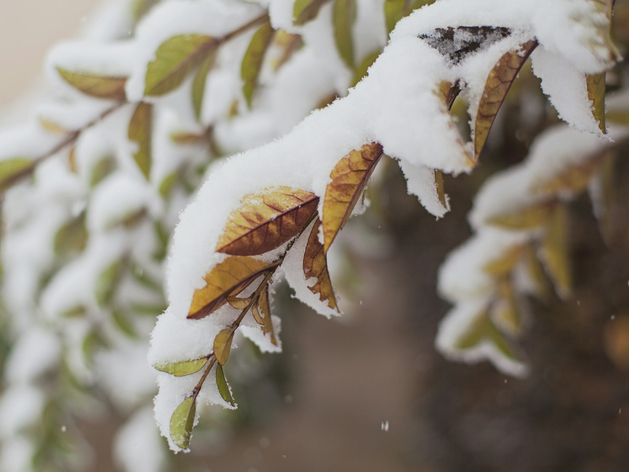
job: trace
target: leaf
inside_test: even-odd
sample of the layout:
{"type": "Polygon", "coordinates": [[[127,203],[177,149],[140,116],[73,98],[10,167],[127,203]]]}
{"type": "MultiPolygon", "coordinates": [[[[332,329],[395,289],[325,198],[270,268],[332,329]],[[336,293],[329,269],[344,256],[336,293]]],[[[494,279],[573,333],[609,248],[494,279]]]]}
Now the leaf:
{"type": "Polygon", "coordinates": [[[356,86],[367,74],[368,70],[373,64],[379,56],[383,50],[379,49],[368,54],[355,69],[353,77],[351,83],[350,88],[356,86]]]}
{"type": "Polygon", "coordinates": [[[302,25],[315,18],[317,15],[321,6],[329,0],[295,0],[293,11],[293,23],[296,25],[302,25]]]}
{"type": "Polygon", "coordinates": [[[242,310],[249,307],[249,305],[251,302],[251,298],[250,298],[229,297],[228,296],[227,301],[233,308],[242,310]]]}
{"type": "Polygon", "coordinates": [[[190,375],[200,371],[210,360],[206,357],[203,358],[180,362],[163,364],[154,366],[155,369],[178,377],[190,375]]]}
{"type": "Polygon", "coordinates": [[[103,76],[87,72],[74,72],[58,67],[57,70],[62,78],[70,85],[85,94],[96,98],[122,101],[126,101],[125,85],[128,78],[117,76],[103,76]]]}
{"type": "Polygon", "coordinates": [[[443,178],[443,174],[441,170],[435,169],[434,172],[435,183],[437,191],[437,195],[439,200],[441,204],[444,208],[449,209],[449,206],[446,197],[444,186],[443,178]]]}
{"type": "Polygon", "coordinates": [[[272,40],[275,32],[271,25],[270,21],[266,21],[254,34],[242,61],[241,68],[241,78],[243,81],[243,93],[249,108],[251,108],[253,95],[258,83],[258,78],[261,71],[265,55],[272,40]]]}
{"type": "Polygon", "coordinates": [[[215,62],[216,50],[212,50],[206,57],[201,64],[193,80],[191,96],[193,107],[197,121],[201,122],[201,115],[207,80],[207,77],[215,62]]]}
{"type": "Polygon", "coordinates": [[[314,294],[319,294],[320,301],[327,301],[328,306],[332,309],[338,310],[337,304],[328,269],[326,254],[322,245],[319,240],[319,231],[321,223],[318,218],[311,231],[305,250],[303,262],[303,269],[306,279],[316,278],[316,282],[311,286],[307,288],[314,294]]]}
{"type": "Polygon", "coordinates": [[[68,153],[68,161],[69,167],[71,172],[76,174],[78,171],[76,161],[76,147],[72,146],[68,153]]]}
{"type": "Polygon", "coordinates": [[[230,352],[234,334],[235,330],[227,328],[220,331],[216,336],[214,340],[213,347],[214,355],[218,363],[222,366],[227,362],[230,352]]]}
{"type": "Polygon", "coordinates": [[[90,187],[93,188],[97,185],[116,169],[116,162],[114,158],[110,156],[106,156],[98,161],[92,168],[91,172],[90,183],[90,187]]]}
{"type": "Polygon", "coordinates": [[[320,199],[314,193],[288,187],[270,187],[257,194],[249,194],[243,198],[241,207],[231,213],[224,231],[220,237],[216,248],[217,252],[235,255],[260,255],[277,248],[297,235],[305,226],[316,211],[320,199]]]}
{"type": "Polygon", "coordinates": [[[131,7],[131,11],[133,18],[136,23],[141,19],[151,10],[153,6],[159,2],[159,0],[133,0],[131,7]]]}
{"type": "Polygon", "coordinates": [[[569,256],[568,214],[566,205],[562,204],[557,204],[546,226],[546,232],[542,240],[541,253],[548,273],[555,286],[557,292],[562,298],[566,298],[572,291],[572,279],[571,266],[569,256]]]}
{"type": "Polygon", "coordinates": [[[260,295],[258,302],[258,306],[263,316],[264,325],[263,328],[263,333],[266,334],[270,333],[271,337],[271,342],[273,345],[277,345],[277,342],[272,321],[270,306],[268,288],[268,284],[263,290],[260,295]]]}
{"type": "Polygon", "coordinates": [[[63,134],[67,132],[67,130],[62,127],[54,122],[40,116],[39,121],[42,127],[47,131],[51,133],[58,134],[63,134]]]}
{"type": "Polygon", "coordinates": [[[171,417],[170,424],[170,436],[174,444],[175,444],[182,449],[188,449],[195,418],[196,410],[196,396],[192,396],[187,398],[176,408],[171,417]]]}
{"type": "Polygon", "coordinates": [[[495,346],[499,351],[503,355],[507,358],[517,362],[521,362],[515,350],[512,345],[496,327],[492,321],[488,313],[482,313],[457,342],[456,347],[461,350],[466,350],[474,348],[483,342],[489,342],[495,346]]]}
{"type": "Polygon", "coordinates": [[[159,96],[167,94],[180,86],[191,71],[202,64],[208,57],[214,53],[219,43],[215,38],[209,36],[194,34],[172,36],[157,48],[155,59],[148,64],[145,80],[144,96],[159,96]]]}
{"type": "Polygon", "coordinates": [[[100,307],[110,303],[121,278],[124,264],[119,260],[114,262],[104,269],[98,277],[96,284],[96,299],[100,307]]]}
{"type": "Polygon", "coordinates": [[[112,319],[116,327],[118,327],[122,333],[126,334],[129,338],[137,338],[138,336],[133,326],[121,311],[114,309],[112,312],[112,319]]]}
{"type": "Polygon", "coordinates": [[[86,245],[88,237],[88,233],[85,224],[85,212],[82,212],[80,215],[64,224],[57,232],[54,239],[54,250],[56,255],[59,256],[64,257],[74,253],[78,253],[82,252],[86,245]]]}
{"type": "Polygon", "coordinates": [[[188,316],[189,319],[201,319],[211,314],[227,302],[227,298],[235,296],[247,287],[256,279],[267,271],[276,267],[278,263],[267,263],[248,257],[232,256],[219,263],[205,276],[206,286],[200,289],[195,290],[188,316]]]}
{"type": "Polygon", "coordinates": [[[520,70],[530,55],[537,46],[537,41],[529,41],[521,46],[519,50],[515,50],[505,53],[492,69],[486,81],[485,87],[478,106],[474,129],[474,159],[477,160],[484,145],[497,114],[507,94],[520,70]]]}
{"type": "Polygon", "coordinates": [[[572,193],[579,193],[586,189],[590,183],[591,179],[597,168],[602,156],[596,156],[577,165],[571,165],[563,171],[555,175],[550,179],[537,182],[532,188],[532,193],[547,194],[554,194],[566,192],[572,193]]]}
{"type": "Polygon", "coordinates": [[[491,218],[487,223],[491,225],[513,230],[518,230],[533,229],[538,227],[545,223],[550,217],[553,211],[554,203],[545,203],[532,205],[517,210],[512,213],[491,218]]]}
{"type": "MultiPolygon", "coordinates": [[[[257,303],[252,306],[252,310],[251,311],[254,318],[257,323],[264,327],[265,323],[263,315],[262,315],[258,305],[257,303]]],[[[265,332],[264,328],[263,327],[263,332],[265,332]]]]}
{"type": "Polygon", "coordinates": [[[588,97],[592,104],[592,113],[600,128],[602,133],[606,133],[605,110],[605,90],[606,92],[605,79],[606,75],[604,72],[599,74],[591,75],[586,75],[586,81],[588,97]]]}
{"type": "Polygon", "coordinates": [[[516,264],[520,261],[523,254],[526,248],[524,245],[516,246],[509,249],[499,257],[484,265],[483,269],[486,273],[494,277],[503,277],[511,273],[516,264]]]}
{"type": "Polygon", "coordinates": [[[9,187],[23,175],[31,170],[35,166],[35,161],[27,158],[14,158],[0,161],[0,191],[6,190],[9,187]]]}
{"type": "Polygon", "coordinates": [[[499,297],[492,308],[492,317],[495,323],[501,327],[504,331],[513,336],[520,334],[522,327],[522,316],[519,307],[514,288],[510,280],[504,278],[499,280],[497,285],[499,297]]]}
{"type": "Polygon", "coordinates": [[[537,249],[531,244],[526,251],[525,258],[528,274],[535,286],[536,294],[542,301],[547,301],[550,296],[550,286],[545,273],[544,268],[539,260],[537,253],[537,249]]]}
{"type": "Polygon", "coordinates": [[[409,0],[385,0],[384,8],[386,21],[387,33],[390,34],[399,20],[407,14],[409,10],[409,0]]]}
{"type": "Polygon", "coordinates": [[[276,31],[274,43],[281,51],[280,57],[273,63],[273,70],[278,71],[293,55],[293,54],[303,46],[303,41],[300,35],[287,33],[287,32],[283,30],[276,31]]]}
{"type": "Polygon", "coordinates": [[[451,110],[455,100],[457,98],[461,91],[460,87],[458,82],[453,84],[447,81],[441,81],[438,87],[438,95],[446,106],[448,110],[451,110]]]}
{"type": "Polygon", "coordinates": [[[231,392],[226,380],[222,366],[219,364],[216,371],[216,380],[218,389],[221,396],[224,400],[233,406],[235,405],[231,392]]]}
{"type": "Polygon", "coordinates": [[[340,56],[348,67],[353,70],[354,68],[354,46],[352,30],[356,15],[356,5],[355,0],[335,0],[333,11],[333,22],[335,43],[340,56]]]}
{"type": "Polygon", "coordinates": [[[149,180],[152,160],[152,148],[151,144],[152,136],[152,125],[153,105],[141,101],[137,106],[130,121],[128,131],[128,139],[138,145],[138,149],[133,156],[144,176],[149,180]]]}
{"type": "Polygon", "coordinates": [[[324,249],[326,253],[340,230],[344,227],[364,189],[370,176],[383,154],[382,147],[379,143],[373,143],[362,146],[360,150],[352,151],[342,159],[333,169],[330,175],[332,181],[327,185],[323,208],[322,219],[324,239],[324,249]]]}

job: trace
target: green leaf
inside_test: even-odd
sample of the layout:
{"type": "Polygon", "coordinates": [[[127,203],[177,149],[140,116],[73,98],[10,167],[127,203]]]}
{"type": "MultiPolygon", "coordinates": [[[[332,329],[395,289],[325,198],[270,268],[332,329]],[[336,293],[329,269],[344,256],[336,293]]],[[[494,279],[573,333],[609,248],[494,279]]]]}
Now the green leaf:
{"type": "Polygon", "coordinates": [[[110,156],[108,156],[99,160],[92,168],[90,180],[90,187],[93,188],[96,186],[110,174],[115,170],[116,166],[116,162],[114,158],[110,156]]]}
{"type": "Polygon", "coordinates": [[[0,161],[0,190],[4,190],[12,185],[21,174],[30,170],[35,164],[33,160],[26,158],[14,158],[0,161]]]}
{"type": "Polygon", "coordinates": [[[134,0],[131,6],[131,11],[133,18],[136,23],[146,15],[151,9],[151,8],[157,4],[159,0],[134,0]]]}
{"type": "Polygon", "coordinates": [[[218,363],[216,373],[216,380],[219,392],[222,398],[233,406],[235,405],[229,386],[227,383],[222,366],[218,363]]]}
{"type": "Polygon", "coordinates": [[[243,92],[246,100],[249,107],[251,107],[253,95],[258,82],[258,78],[260,73],[265,55],[272,40],[274,33],[270,21],[266,21],[256,32],[253,36],[248,48],[244,56],[241,67],[241,77],[243,81],[243,92]]]}
{"type": "Polygon", "coordinates": [[[464,335],[460,338],[456,344],[457,348],[463,350],[473,349],[483,342],[490,342],[499,350],[502,355],[511,360],[517,362],[522,362],[512,345],[493,323],[488,313],[484,312],[475,320],[464,335]]]}
{"type": "Polygon", "coordinates": [[[296,25],[302,25],[315,18],[317,15],[321,6],[329,0],[295,0],[293,12],[293,23],[296,25]]]}
{"type": "Polygon", "coordinates": [[[98,331],[92,330],[87,334],[83,340],[81,347],[82,352],[85,363],[90,366],[93,364],[94,356],[96,349],[103,347],[107,347],[107,342],[103,337],[98,331]]]}
{"type": "Polygon", "coordinates": [[[188,449],[191,436],[191,432],[193,428],[196,410],[196,397],[191,396],[185,399],[175,410],[171,417],[170,426],[170,435],[173,442],[175,444],[182,449],[188,449]]]}
{"type": "Polygon", "coordinates": [[[127,318],[121,311],[117,310],[112,310],[112,319],[115,325],[120,331],[126,335],[131,338],[137,338],[138,336],[133,326],[127,318]]]}
{"type": "Polygon", "coordinates": [[[390,34],[399,20],[405,16],[408,12],[409,8],[408,0],[385,0],[384,6],[387,31],[390,34]]]}
{"type": "Polygon", "coordinates": [[[179,177],[179,172],[172,172],[165,177],[162,181],[159,187],[159,192],[160,196],[164,199],[168,199],[179,177]]]}
{"type": "Polygon", "coordinates": [[[355,0],[335,0],[333,12],[333,22],[335,43],[340,56],[350,69],[354,69],[354,50],[352,28],[356,15],[356,4],[355,0]]]}
{"type": "Polygon", "coordinates": [[[215,38],[203,35],[193,34],[171,37],[159,46],[156,52],[156,58],[148,64],[145,80],[144,96],[159,96],[167,94],[180,86],[191,71],[202,64],[216,49],[219,43],[215,38]]]}
{"type": "Polygon", "coordinates": [[[130,121],[128,131],[128,139],[133,142],[137,143],[138,148],[133,157],[145,177],[149,180],[152,160],[151,151],[152,125],[153,105],[142,102],[137,105],[130,121]]]}
{"type": "Polygon", "coordinates": [[[208,357],[197,359],[175,363],[170,363],[157,365],[153,367],[158,370],[178,377],[190,375],[195,373],[201,370],[208,362],[208,357]]]}
{"type": "Polygon", "coordinates": [[[355,69],[350,88],[355,86],[367,75],[367,71],[379,56],[383,50],[378,49],[368,54],[355,69]]]}
{"type": "Polygon", "coordinates": [[[217,361],[220,365],[224,365],[226,362],[229,356],[234,333],[234,331],[230,329],[224,329],[219,332],[215,338],[214,343],[214,355],[217,361]]]}
{"type": "Polygon", "coordinates": [[[80,253],[85,247],[87,242],[88,236],[87,230],[85,226],[85,213],[83,212],[77,217],[72,219],[61,227],[57,232],[54,239],[54,250],[56,255],[61,256],[66,256],[75,253],[80,253]]]}
{"type": "Polygon", "coordinates": [[[197,121],[200,121],[203,101],[204,99],[207,77],[214,63],[216,54],[216,48],[210,52],[201,64],[194,78],[192,88],[192,102],[197,121]]]}
{"type": "Polygon", "coordinates": [[[124,265],[122,261],[118,260],[108,266],[99,276],[96,285],[96,299],[99,305],[102,306],[109,304],[112,299],[121,277],[122,271],[124,265]]]}
{"type": "Polygon", "coordinates": [[[112,76],[103,76],[87,72],[74,72],[61,68],[57,67],[57,70],[62,78],[70,85],[85,94],[96,98],[122,101],[126,100],[125,86],[127,79],[126,77],[112,76]]]}

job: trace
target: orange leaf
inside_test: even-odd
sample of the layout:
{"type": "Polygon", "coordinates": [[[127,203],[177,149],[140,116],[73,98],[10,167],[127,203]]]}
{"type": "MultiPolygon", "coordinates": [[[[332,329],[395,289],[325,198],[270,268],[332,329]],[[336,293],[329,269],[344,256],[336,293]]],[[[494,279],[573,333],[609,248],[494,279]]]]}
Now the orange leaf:
{"type": "Polygon", "coordinates": [[[244,197],[240,208],[232,212],[229,218],[224,232],[219,239],[216,251],[233,255],[259,255],[277,248],[295,236],[304,228],[317,208],[319,197],[310,192],[286,187],[271,187],[258,194],[251,194],[244,197]]]}
{"type": "Polygon", "coordinates": [[[339,231],[344,227],[361,195],[372,172],[383,154],[382,146],[378,143],[365,144],[360,150],[352,151],[335,166],[330,175],[332,182],[327,186],[323,208],[322,220],[324,236],[324,249],[326,253],[339,231]]]}
{"type": "Polygon", "coordinates": [[[530,41],[520,46],[520,50],[515,50],[505,53],[500,59],[489,74],[485,86],[478,108],[474,131],[474,157],[476,161],[484,145],[497,114],[510,88],[522,67],[537,45],[537,41],[530,41]]]}
{"type": "Polygon", "coordinates": [[[201,289],[195,290],[188,316],[189,319],[201,319],[209,315],[228,302],[228,298],[235,296],[242,291],[261,275],[277,266],[278,262],[269,264],[249,257],[232,256],[217,265],[205,276],[206,286],[201,289]]]}
{"type": "Polygon", "coordinates": [[[313,293],[319,295],[321,301],[327,301],[329,307],[333,309],[337,309],[337,303],[331,282],[327,264],[327,260],[323,246],[320,242],[318,236],[319,230],[321,223],[318,218],[310,233],[305,252],[303,262],[303,268],[306,279],[316,278],[316,283],[308,289],[313,293]]]}

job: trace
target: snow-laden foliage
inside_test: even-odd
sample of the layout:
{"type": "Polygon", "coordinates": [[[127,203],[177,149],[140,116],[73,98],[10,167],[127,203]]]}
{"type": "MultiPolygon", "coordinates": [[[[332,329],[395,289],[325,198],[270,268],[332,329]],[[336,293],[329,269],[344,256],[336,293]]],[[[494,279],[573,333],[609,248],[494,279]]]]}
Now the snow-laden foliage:
{"type": "Polygon", "coordinates": [[[5,273],[3,291],[16,343],[7,365],[7,390],[0,405],[3,428],[2,471],[81,466],[64,445],[55,443],[45,429],[96,409],[87,391],[97,385],[116,406],[131,417],[120,433],[114,449],[127,470],[158,470],[164,464],[159,451],[143,462],[124,438],[135,436],[145,449],[160,449],[147,418],[146,407],[159,385],[154,407],[156,423],[174,451],[187,450],[203,404],[237,405],[229,385],[231,350],[251,339],[265,353],[281,350],[280,319],[272,314],[273,283],[283,276],[299,298],[325,317],[341,312],[326,261],[335,240],[351,215],[362,210],[361,195],[378,162],[387,156],[399,161],[411,192],[437,218],[450,209],[441,174],[472,172],[508,91],[528,57],[558,115],[572,128],[551,131],[534,146],[530,160],[487,184],[471,217],[478,236],[449,260],[441,274],[441,292],[456,305],[442,326],[437,345],[448,355],[474,361],[488,356],[501,368],[519,375],[526,369],[504,336],[520,333],[521,319],[514,300],[527,285],[512,274],[525,253],[537,262],[536,245],[560,293],[570,290],[563,244],[563,201],[590,182],[590,167],[627,134],[621,129],[606,130],[604,122],[604,74],[620,57],[610,39],[611,2],[592,0],[457,0],[421,1],[378,0],[134,1],[112,3],[83,39],[58,45],[48,55],[45,69],[56,93],[33,110],[31,122],[0,135],[0,185],[5,189],[3,259],[5,273]],[[458,96],[467,102],[471,137],[462,136],[449,110],[458,96]]]}

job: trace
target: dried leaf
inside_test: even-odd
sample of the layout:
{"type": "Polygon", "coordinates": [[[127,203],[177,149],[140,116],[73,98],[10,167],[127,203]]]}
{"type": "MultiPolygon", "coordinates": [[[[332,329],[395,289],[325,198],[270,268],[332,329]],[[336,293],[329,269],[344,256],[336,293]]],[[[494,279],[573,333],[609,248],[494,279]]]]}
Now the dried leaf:
{"type": "Polygon", "coordinates": [[[248,106],[251,108],[253,95],[258,83],[258,78],[261,71],[265,55],[273,38],[274,30],[271,25],[270,21],[266,21],[254,34],[242,61],[241,68],[241,77],[243,81],[243,93],[248,106]]]}
{"type": "Polygon", "coordinates": [[[178,377],[190,375],[200,371],[207,364],[209,360],[207,357],[203,357],[203,358],[180,362],[163,364],[154,366],[155,369],[178,377]]]}
{"type": "Polygon", "coordinates": [[[127,79],[126,77],[107,76],[103,76],[87,72],[73,72],[57,67],[57,70],[62,78],[70,85],[85,94],[96,98],[122,101],[126,100],[125,86],[127,79]]]}
{"type": "MultiPolygon", "coordinates": [[[[252,311],[251,311],[254,318],[257,323],[264,327],[265,325],[264,318],[260,311],[258,304],[254,304],[252,307],[252,311]]],[[[264,333],[264,328],[263,331],[264,333]]]]}
{"type": "Polygon", "coordinates": [[[247,308],[251,302],[251,298],[228,297],[226,301],[230,304],[229,305],[236,309],[240,309],[241,310],[247,308]]]}
{"type": "Polygon", "coordinates": [[[484,265],[483,270],[488,274],[498,278],[503,277],[511,273],[516,264],[520,261],[526,248],[527,247],[524,245],[512,247],[499,257],[484,265]]]}
{"type": "Polygon", "coordinates": [[[83,212],[76,217],[72,219],[63,225],[57,232],[54,239],[54,249],[56,256],[65,257],[72,254],[76,254],[82,252],[86,245],[88,237],[88,233],[85,224],[85,212],[83,212]]]}
{"type": "Polygon", "coordinates": [[[128,139],[139,146],[133,156],[144,176],[149,180],[152,160],[151,152],[152,126],[153,105],[142,102],[137,105],[130,121],[128,131],[128,139]]]}
{"type": "Polygon", "coordinates": [[[306,279],[316,278],[316,282],[308,289],[315,294],[319,294],[320,301],[326,301],[329,307],[338,311],[337,304],[328,269],[326,254],[318,236],[321,223],[318,218],[311,231],[305,250],[303,262],[303,269],[306,279]]]}
{"type": "Polygon", "coordinates": [[[460,27],[436,28],[431,33],[421,34],[419,37],[432,47],[439,51],[442,55],[447,56],[454,66],[469,56],[503,39],[511,34],[510,29],[503,27],[481,26],[458,26],[460,27]]]}
{"type": "Polygon", "coordinates": [[[548,274],[553,282],[557,292],[562,298],[566,298],[572,291],[572,277],[570,260],[569,255],[569,239],[568,216],[567,207],[563,204],[557,204],[546,226],[546,231],[542,241],[541,252],[548,274]]]}
{"type": "Polygon", "coordinates": [[[443,175],[442,171],[435,169],[434,171],[435,183],[437,191],[437,195],[439,200],[441,204],[444,208],[449,209],[449,206],[447,201],[445,192],[443,179],[443,175]]]}
{"type": "Polygon", "coordinates": [[[594,176],[593,184],[589,187],[591,199],[594,208],[594,212],[598,222],[601,234],[605,242],[608,246],[612,246],[616,237],[618,225],[617,218],[614,218],[614,206],[616,202],[618,190],[616,180],[616,155],[613,151],[605,155],[598,166],[594,176]]]}
{"type": "Polygon", "coordinates": [[[148,64],[145,80],[144,96],[159,96],[164,95],[179,87],[191,71],[202,64],[209,55],[213,54],[219,43],[215,38],[209,36],[194,34],[174,36],[168,39],[159,46],[155,54],[155,59],[148,64]]]}
{"type": "Polygon", "coordinates": [[[338,52],[341,58],[350,69],[354,70],[354,55],[353,26],[356,16],[356,4],[355,0],[335,0],[333,11],[333,22],[335,43],[338,52]]]}
{"type": "Polygon", "coordinates": [[[595,158],[589,159],[577,165],[570,166],[562,172],[554,176],[549,180],[542,180],[532,187],[532,193],[549,194],[553,194],[565,192],[574,193],[579,193],[585,190],[588,186],[592,177],[596,170],[600,161],[599,155],[595,158]]]}
{"type": "Polygon", "coordinates": [[[187,398],[176,408],[171,417],[170,424],[170,436],[174,444],[175,444],[182,449],[188,449],[195,418],[196,410],[196,396],[192,396],[187,398]]]}
{"type": "Polygon", "coordinates": [[[208,74],[213,66],[215,61],[216,49],[214,49],[207,55],[199,67],[198,71],[197,71],[193,80],[191,96],[193,107],[197,121],[201,121],[201,114],[208,74]]]}
{"type": "Polygon", "coordinates": [[[293,23],[296,25],[302,25],[308,22],[316,17],[318,13],[321,6],[329,0],[295,0],[293,11],[293,23]]]}
{"type": "Polygon", "coordinates": [[[453,84],[447,81],[442,81],[438,86],[438,94],[449,111],[451,109],[454,102],[460,93],[461,89],[458,83],[453,84]]]}
{"type": "Polygon", "coordinates": [[[399,20],[405,16],[409,11],[409,0],[385,0],[384,8],[387,31],[390,34],[399,20]]]}
{"type": "Polygon", "coordinates": [[[510,51],[504,54],[491,71],[487,79],[484,90],[479,103],[474,129],[474,157],[477,161],[497,114],[510,88],[522,67],[537,45],[537,41],[530,41],[520,46],[522,47],[518,50],[510,51]]]}
{"type": "Polygon", "coordinates": [[[379,143],[372,143],[363,146],[360,150],[351,151],[348,155],[341,159],[331,172],[330,177],[333,181],[327,185],[323,209],[322,219],[324,238],[324,249],[326,253],[338,233],[344,226],[348,220],[365,187],[370,176],[383,154],[382,147],[379,143]]]}
{"type": "Polygon", "coordinates": [[[218,389],[221,396],[224,400],[233,406],[235,405],[229,386],[226,380],[222,366],[219,364],[216,371],[216,380],[218,389]]]}
{"type": "Polygon", "coordinates": [[[367,55],[355,69],[353,77],[351,83],[350,88],[358,84],[367,74],[368,70],[371,66],[376,60],[382,52],[380,48],[367,55]]]}
{"type": "Polygon", "coordinates": [[[258,302],[258,306],[263,316],[264,325],[263,328],[263,333],[265,334],[270,333],[271,337],[271,341],[273,345],[277,345],[277,342],[272,321],[268,289],[268,284],[261,293],[258,302]]]}
{"type": "Polygon", "coordinates": [[[546,202],[545,203],[532,205],[519,209],[512,213],[491,218],[487,223],[491,225],[502,227],[507,229],[516,230],[533,229],[538,227],[545,223],[550,218],[555,204],[546,202]]]}
{"type": "Polygon", "coordinates": [[[26,158],[14,158],[0,161],[0,191],[6,190],[9,187],[22,175],[31,170],[35,164],[33,160],[26,158]]]}
{"type": "Polygon", "coordinates": [[[606,133],[605,112],[605,93],[606,89],[605,82],[606,75],[604,72],[599,74],[591,75],[586,75],[586,81],[588,97],[592,104],[592,113],[600,128],[603,133],[606,133]]]}
{"type": "Polygon", "coordinates": [[[216,336],[214,340],[213,347],[213,351],[217,362],[222,366],[227,362],[230,352],[234,334],[234,330],[228,328],[220,331],[216,336]]]}
{"type": "Polygon", "coordinates": [[[242,201],[242,206],[233,212],[228,219],[226,227],[219,240],[216,251],[233,255],[260,255],[277,248],[297,235],[305,226],[316,211],[320,199],[313,193],[288,187],[271,187],[259,193],[245,196],[242,201]]]}
{"type": "Polygon", "coordinates": [[[267,271],[277,266],[277,263],[267,263],[248,257],[231,256],[219,263],[205,276],[206,286],[201,289],[195,290],[188,316],[189,319],[200,319],[209,315],[227,302],[227,298],[235,296],[247,287],[256,279],[267,271]]]}
{"type": "Polygon", "coordinates": [[[536,294],[542,301],[546,301],[549,299],[551,290],[543,267],[538,257],[536,247],[530,245],[526,251],[525,258],[528,274],[535,286],[536,294]]]}

